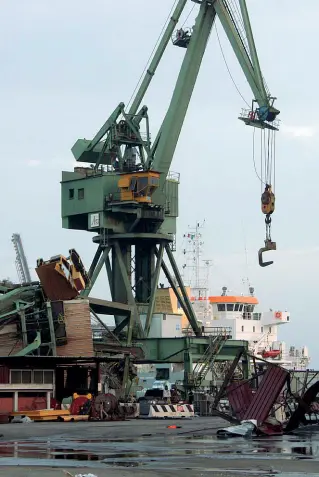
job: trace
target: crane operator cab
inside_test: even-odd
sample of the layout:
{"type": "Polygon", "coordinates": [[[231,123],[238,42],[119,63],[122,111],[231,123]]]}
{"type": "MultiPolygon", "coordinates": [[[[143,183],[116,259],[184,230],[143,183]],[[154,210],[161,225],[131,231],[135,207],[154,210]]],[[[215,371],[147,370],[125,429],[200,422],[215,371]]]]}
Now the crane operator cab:
{"type": "Polygon", "coordinates": [[[133,201],[143,203],[152,203],[152,195],[159,186],[160,173],[152,171],[137,171],[132,173],[126,174],[122,174],[118,182],[118,186],[120,194],[120,201],[133,201]]]}
{"type": "Polygon", "coordinates": [[[180,28],[173,34],[172,41],[174,46],[183,47],[183,48],[187,48],[191,38],[191,28],[185,28],[187,29],[180,28]]]}

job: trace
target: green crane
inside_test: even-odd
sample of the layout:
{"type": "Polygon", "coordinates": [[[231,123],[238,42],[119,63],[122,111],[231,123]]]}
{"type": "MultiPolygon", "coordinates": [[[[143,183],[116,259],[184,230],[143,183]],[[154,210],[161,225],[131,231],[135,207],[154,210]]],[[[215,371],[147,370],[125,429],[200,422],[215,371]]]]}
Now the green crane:
{"type": "MultiPolygon", "coordinates": [[[[279,112],[274,106],[275,99],[267,91],[260,68],[245,0],[238,0],[241,14],[239,20],[239,10],[234,11],[234,3],[227,0],[193,0],[198,11],[194,26],[190,29],[177,28],[180,17],[191,1],[178,0],[170,14],[168,23],[148,68],[130,107],[126,109],[124,103],[120,102],[92,140],[78,139],[71,150],[78,163],[89,163],[89,168],[80,164],[73,172],[62,171],[62,219],[64,228],[96,232],[93,241],[98,245],[90,270],[90,285],[83,294],[88,296],[102,268],[106,268],[114,309],[117,334],[127,326],[127,340],[131,342],[133,334],[138,337],[148,336],[154,311],[160,273],[163,270],[179,301],[196,335],[201,332],[173,255],[178,213],[178,197],[179,175],[171,173],[170,169],[179,137],[195,85],[209,37],[217,15],[218,16],[253,93],[252,107],[239,117],[246,124],[273,132],[277,129],[277,117],[279,112]],[[155,140],[151,140],[148,109],[142,102],[164,53],[172,39],[173,46],[184,48],[185,53],[169,106],[155,140]],[[130,316],[120,312],[118,304],[130,305],[130,316]],[[173,275],[168,266],[168,262],[173,270],[173,275]]],[[[267,193],[263,200],[267,202],[263,211],[270,225],[271,207],[275,204],[272,196],[271,183],[267,183],[267,193]]],[[[268,234],[265,248],[260,251],[260,264],[264,266],[261,255],[262,251],[276,248],[268,234]]]]}

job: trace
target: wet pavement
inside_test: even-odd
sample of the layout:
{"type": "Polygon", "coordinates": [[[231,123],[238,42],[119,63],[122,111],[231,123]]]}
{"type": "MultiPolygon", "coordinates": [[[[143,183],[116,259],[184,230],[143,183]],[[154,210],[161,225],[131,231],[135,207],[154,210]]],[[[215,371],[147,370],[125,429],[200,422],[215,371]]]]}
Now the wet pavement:
{"type": "Polygon", "coordinates": [[[25,470],[24,477],[28,475],[46,477],[63,476],[62,469],[68,469],[74,475],[84,468],[100,477],[137,474],[146,476],[167,475],[199,476],[209,474],[222,476],[245,475],[280,475],[281,477],[311,475],[319,475],[319,433],[309,432],[302,435],[252,439],[236,438],[221,439],[216,437],[216,430],[221,427],[225,427],[225,422],[217,418],[196,418],[191,420],[134,420],[122,422],[84,423],[34,423],[1,425],[0,432],[3,436],[0,440],[0,475],[20,476],[17,466],[22,466],[25,470]],[[167,427],[173,424],[178,427],[171,429],[167,427]]]}

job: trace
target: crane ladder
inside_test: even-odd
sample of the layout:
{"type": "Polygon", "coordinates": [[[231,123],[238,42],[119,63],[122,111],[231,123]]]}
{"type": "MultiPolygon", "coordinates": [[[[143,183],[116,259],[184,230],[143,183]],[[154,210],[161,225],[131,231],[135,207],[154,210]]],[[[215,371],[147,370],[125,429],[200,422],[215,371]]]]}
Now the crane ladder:
{"type": "Polygon", "coordinates": [[[220,334],[215,337],[211,337],[210,343],[208,347],[206,348],[205,352],[200,360],[196,365],[193,372],[193,378],[195,387],[200,387],[206,376],[208,372],[211,368],[217,356],[221,350],[225,341],[227,338],[227,336],[223,334],[220,334]]]}

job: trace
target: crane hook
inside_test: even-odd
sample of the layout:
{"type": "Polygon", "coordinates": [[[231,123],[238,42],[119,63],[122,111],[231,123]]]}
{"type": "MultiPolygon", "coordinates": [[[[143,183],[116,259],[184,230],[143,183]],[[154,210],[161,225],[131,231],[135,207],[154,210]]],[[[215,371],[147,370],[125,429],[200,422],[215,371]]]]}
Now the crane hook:
{"type": "Polygon", "coordinates": [[[258,254],[259,265],[262,267],[265,267],[273,264],[275,262],[271,261],[263,261],[263,256],[261,255],[265,252],[269,251],[276,250],[276,242],[271,241],[270,239],[266,239],[265,242],[265,246],[259,249],[258,254]]]}

